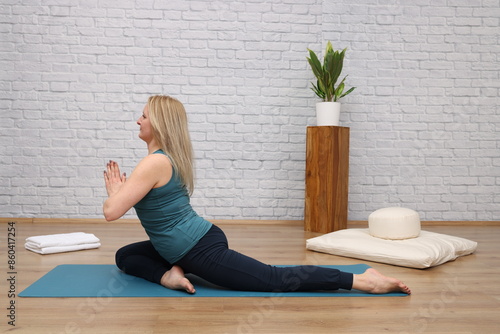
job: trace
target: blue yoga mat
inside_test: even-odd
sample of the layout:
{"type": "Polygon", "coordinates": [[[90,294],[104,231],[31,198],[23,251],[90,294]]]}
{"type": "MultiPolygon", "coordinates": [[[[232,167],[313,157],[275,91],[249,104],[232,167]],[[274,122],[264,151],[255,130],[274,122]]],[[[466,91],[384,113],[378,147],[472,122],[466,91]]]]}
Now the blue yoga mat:
{"type": "MultiPolygon", "coordinates": [[[[380,295],[369,294],[356,290],[318,291],[308,292],[289,292],[285,293],[236,291],[222,288],[212,284],[196,276],[186,275],[197,290],[195,294],[189,294],[183,291],[170,290],[159,285],[140,278],[128,275],[119,270],[115,265],[77,265],[65,264],[56,267],[31,285],[19,294],[20,297],[140,297],[259,297],[326,297],[407,296],[402,293],[392,293],[380,295]]],[[[363,273],[369,266],[362,264],[342,266],[323,266],[357,274],[363,273]]]]}

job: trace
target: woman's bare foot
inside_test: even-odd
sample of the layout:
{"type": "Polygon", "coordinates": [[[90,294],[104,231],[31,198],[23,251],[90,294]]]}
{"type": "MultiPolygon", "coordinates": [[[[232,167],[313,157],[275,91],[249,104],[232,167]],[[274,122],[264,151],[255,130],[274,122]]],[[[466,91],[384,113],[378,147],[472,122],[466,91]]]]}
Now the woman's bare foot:
{"type": "Polygon", "coordinates": [[[380,294],[392,292],[402,292],[407,294],[411,294],[411,289],[399,280],[394,278],[384,276],[376,270],[372,268],[368,268],[363,274],[357,275],[353,275],[353,289],[355,289],[370,293],[376,294],[380,294]]]}
{"type": "Polygon", "coordinates": [[[161,285],[167,288],[174,290],[184,290],[189,293],[193,294],[195,291],[194,286],[190,282],[184,275],[184,272],[182,268],[176,265],[174,265],[171,269],[164,274],[161,279],[161,285]]]}

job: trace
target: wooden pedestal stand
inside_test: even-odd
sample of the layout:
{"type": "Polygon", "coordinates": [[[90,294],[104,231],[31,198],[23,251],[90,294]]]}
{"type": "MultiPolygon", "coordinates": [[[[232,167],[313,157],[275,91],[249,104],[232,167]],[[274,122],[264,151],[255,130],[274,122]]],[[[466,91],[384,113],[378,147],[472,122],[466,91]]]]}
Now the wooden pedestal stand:
{"type": "Polygon", "coordinates": [[[349,153],[349,137],[350,131],[349,127],[326,126],[313,126],[307,127],[306,156],[306,173],[305,180],[306,184],[305,199],[305,230],[314,232],[327,233],[347,228],[348,204],[349,153]]]}

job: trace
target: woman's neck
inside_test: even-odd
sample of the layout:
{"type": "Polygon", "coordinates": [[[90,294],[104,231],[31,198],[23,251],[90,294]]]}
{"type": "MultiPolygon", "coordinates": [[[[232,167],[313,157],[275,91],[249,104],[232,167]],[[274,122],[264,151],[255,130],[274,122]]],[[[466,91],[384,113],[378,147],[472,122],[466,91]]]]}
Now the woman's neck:
{"type": "Polygon", "coordinates": [[[154,141],[150,141],[152,142],[148,143],[148,154],[151,154],[160,149],[161,149],[160,145],[159,145],[154,141]]]}

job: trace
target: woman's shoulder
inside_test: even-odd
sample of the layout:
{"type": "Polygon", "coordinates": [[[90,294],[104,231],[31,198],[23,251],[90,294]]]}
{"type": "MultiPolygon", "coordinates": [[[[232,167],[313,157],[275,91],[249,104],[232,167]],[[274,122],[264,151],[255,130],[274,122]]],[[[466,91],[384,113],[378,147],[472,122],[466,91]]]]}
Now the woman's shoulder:
{"type": "Polygon", "coordinates": [[[172,175],[173,170],[172,165],[169,158],[165,155],[161,154],[149,154],[141,160],[134,170],[133,174],[146,178],[154,180],[154,184],[153,188],[166,184],[170,179],[172,175]]]}
{"type": "Polygon", "coordinates": [[[159,150],[155,152],[146,156],[140,161],[139,165],[143,165],[149,167],[159,167],[164,168],[166,163],[171,166],[172,165],[170,157],[162,151],[160,150],[159,150]]]}

